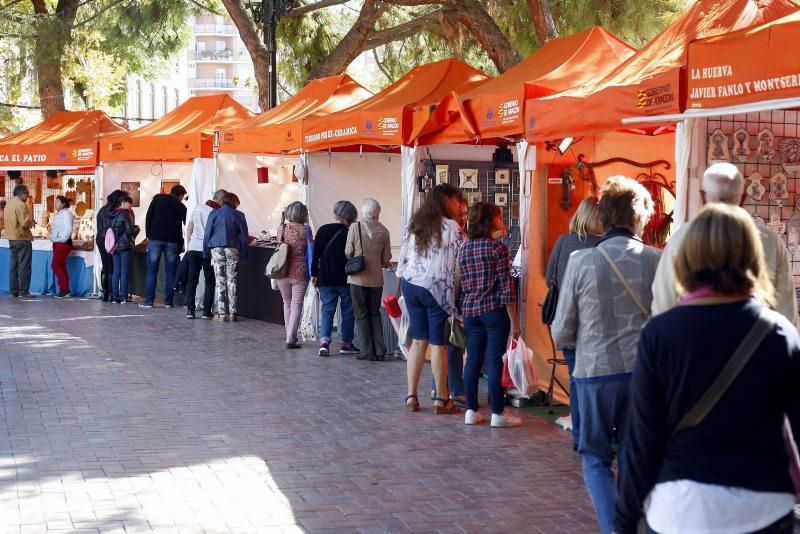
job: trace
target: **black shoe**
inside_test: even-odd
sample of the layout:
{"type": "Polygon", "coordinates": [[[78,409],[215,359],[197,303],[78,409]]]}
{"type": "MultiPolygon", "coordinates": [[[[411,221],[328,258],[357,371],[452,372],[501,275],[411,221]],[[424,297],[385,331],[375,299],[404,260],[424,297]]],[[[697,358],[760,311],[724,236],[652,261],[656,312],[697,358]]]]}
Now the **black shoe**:
{"type": "Polygon", "coordinates": [[[189,319],[195,319],[195,312],[191,311],[190,310],[187,314],[186,318],[189,319]]]}
{"type": "Polygon", "coordinates": [[[20,293],[20,297],[25,298],[37,298],[37,296],[32,294],[29,292],[23,292],[25,293],[20,293]]]}
{"type": "Polygon", "coordinates": [[[376,359],[376,357],[372,355],[366,354],[362,354],[356,357],[356,359],[360,360],[364,360],[375,361],[376,359]]]}
{"type": "Polygon", "coordinates": [[[297,343],[287,343],[286,346],[287,349],[299,349],[303,346],[297,343]]]}
{"type": "Polygon", "coordinates": [[[211,320],[213,319],[213,315],[209,315],[203,314],[201,318],[205,320],[211,320]]]}
{"type": "Polygon", "coordinates": [[[11,296],[15,298],[19,298],[19,293],[12,293],[11,296]]]}

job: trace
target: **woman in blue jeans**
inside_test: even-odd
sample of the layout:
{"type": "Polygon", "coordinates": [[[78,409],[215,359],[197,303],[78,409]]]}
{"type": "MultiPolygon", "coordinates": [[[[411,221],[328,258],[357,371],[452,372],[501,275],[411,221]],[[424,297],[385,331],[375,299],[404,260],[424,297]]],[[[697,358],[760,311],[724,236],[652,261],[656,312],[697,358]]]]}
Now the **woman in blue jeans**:
{"type": "Polygon", "coordinates": [[[131,214],[132,199],[127,193],[118,197],[108,218],[108,228],[112,229],[115,237],[115,247],[112,255],[113,259],[113,270],[111,288],[111,302],[118,304],[126,302],[128,294],[128,274],[136,236],[139,232],[139,227],[135,225],[131,214]]]}
{"type": "Polygon", "coordinates": [[[461,288],[457,295],[457,306],[463,317],[468,356],[464,377],[464,385],[467,402],[465,424],[470,425],[481,423],[484,419],[478,410],[478,386],[482,365],[487,361],[489,395],[492,415],[491,427],[511,427],[521,425],[521,420],[505,409],[504,392],[501,384],[503,365],[503,355],[506,351],[509,334],[515,339],[521,334],[511,274],[509,250],[501,241],[506,233],[501,209],[495,205],[487,203],[477,203],[470,208],[467,232],[469,239],[461,248],[458,258],[461,288]]]}

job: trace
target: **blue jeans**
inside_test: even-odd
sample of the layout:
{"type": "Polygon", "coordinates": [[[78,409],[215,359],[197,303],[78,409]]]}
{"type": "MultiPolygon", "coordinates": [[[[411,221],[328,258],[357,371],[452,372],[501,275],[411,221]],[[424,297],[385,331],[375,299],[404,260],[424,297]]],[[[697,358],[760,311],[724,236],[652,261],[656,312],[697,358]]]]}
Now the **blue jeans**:
{"type": "Polygon", "coordinates": [[[113,269],[111,287],[111,298],[114,300],[119,300],[123,301],[127,299],[128,295],[128,274],[132,258],[132,250],[126,250],[124,251],[116,252],[112,255],[113,259],[113,269]]]}
{"type": "MultiPolygon", "coordinates": [[[[464,394],[464,355],[465,351],[453,345],[448,342],[447,347],[447,356],[448,360],[447,370],[448,386],[451,396],[456,396],[464,394]]],[[[431,385],[431,390],[436,390],[435,380],[432,376],[431,385]]]]}
{"type": "MultiPolygon", "coordinates": [[[[612,533],[617,495],[617,485],[611,468],[614,458],[612,442],[616,434],[619,446],[618,458],[623,458],[627,440],[627,431],[626,427],[628,411],[630,375],[620,375],[606,380],[578,379],[576,383],[580,415],[582,421],[579,440],[579,453],[582,459],[584,481],[598,516],[598,520],[602,534],[612,533]]],[[[625,465],[618,465],[618,471],[625,470],[625,465]]]]}
{"type": "Polygon", "coordinates": [[[334,317],[338,303],[340,303],[341,309],[341,338],[343,343],[352,343],[354,336],[354,325],[355,321],[349,285],[344,286],[320,287],[319,289],[321,304],[320,341],[331,342],[334,317]]]}
{"type": "Polygon", "coordinates": [[[489,399],[492,414],[501,414],[504,410],[504,391],[501,384],[503,367],[503,356],[506,350],[511,327],[509,315],[504,307],[497,310],[474,317],[464,317],[464,324],[468,356],[464,376],[464,386],[468,409],[478,411],[478,386],[484,359],[487,363],[489,399]]]}
{"type": "Polygon", "coordinates": [[[176,274],[178,262],[178,243],[153,240],[148,242],[147,251],[147,265],[146,288],[145,303],[152,305],[155,299],[157,276],[162,253],[164,254],[165,258],[166,284],[165,289],[165,304],[172,305],[174,298],[174,290],[176,274]]]}
{"type": "Polygon", "coordinates": [[[573,442],[576,448],[579,446],[580,427],[579,401],[578,396],[575,391],[575,380],[573,376],[575,365],[576,351],[575,347],[560,347],[568,368],[569,376],[569,384],[570,394],[569,403],[572,426],[573,442]]]}

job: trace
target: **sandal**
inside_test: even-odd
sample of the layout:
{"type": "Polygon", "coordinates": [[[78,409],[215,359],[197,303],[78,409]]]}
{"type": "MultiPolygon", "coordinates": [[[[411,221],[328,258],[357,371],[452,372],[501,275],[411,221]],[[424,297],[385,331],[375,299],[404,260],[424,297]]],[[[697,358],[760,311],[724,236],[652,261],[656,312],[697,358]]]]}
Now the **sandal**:
{"type": "Polygon", "coordinates": [[[417,395],[408,395],[405,400],[406,409],[410,412],[416,412],[420,410],[420,406],[417,395]],[[415,401],[411,403],[407,402],[412,399],[415,401]]]}
{"type": "Polygon", "coordinates": [[[434,399],[434,406],[433,408],[434,414],[453,414],[460,413],[461,409],[455,405],[455,403],[450,399],[444,399],[438,397],[434,399]]]}

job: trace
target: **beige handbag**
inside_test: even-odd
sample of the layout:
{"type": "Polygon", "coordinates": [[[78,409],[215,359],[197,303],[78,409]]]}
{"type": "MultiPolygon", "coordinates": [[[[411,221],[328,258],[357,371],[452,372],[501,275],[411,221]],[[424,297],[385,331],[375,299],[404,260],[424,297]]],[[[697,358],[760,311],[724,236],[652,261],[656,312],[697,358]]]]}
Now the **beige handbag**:
{"type": "Polygon", "coordinates": [[[281,242],[271,257],[265,269],[265,276],[274,280],[286,278],[288,274],[289,262],[289,245],[283,242],[285,230],[285,225],[281,235],[281,242]]]}

